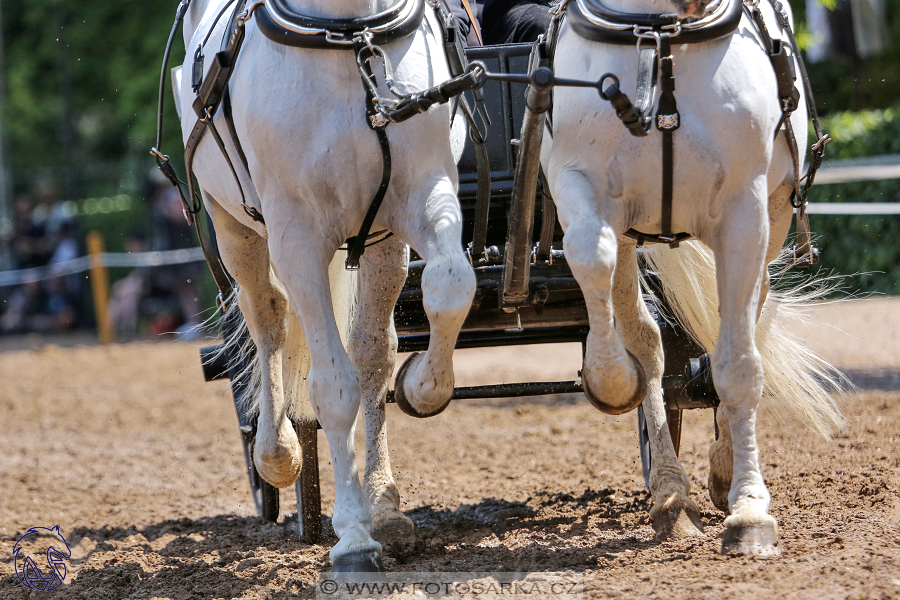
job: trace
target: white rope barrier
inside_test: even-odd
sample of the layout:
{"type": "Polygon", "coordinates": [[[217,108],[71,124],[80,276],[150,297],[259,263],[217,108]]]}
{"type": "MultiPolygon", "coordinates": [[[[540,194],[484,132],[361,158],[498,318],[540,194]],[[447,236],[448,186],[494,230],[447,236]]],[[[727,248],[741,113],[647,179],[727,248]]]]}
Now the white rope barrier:
{"type": "Polygon", "coordinates": [[[815,179],[815,184],[830,184],[900,178],[900,154],[891,154],[864,158],[830,161],[826,161],[817,172],[815,179]]]}
{"type": "MultiPolygon", "coordinates": [[[[828,184],[900,178],[900,153],[866,158],[825,162],[815,176],[817,184],[828,184]]],[[[106,267],[140,268],[184,264],[205,261],[202,248],[192,248],[155,252],[129,253],[100,253],[102,264],[106,267]]],[[[14,286],[89,271],[91,267],[89,256],[84,256],[56,264],[28,269],[0,272],[0,287],[14,286]]],[[[833,215],[900,215],[900,202],[867,203],[851,202],[833,203],[809,203],[806,211],[810,214],[833,215]]]]}
{"type": "MultiPolygon", "coordinates": [[[[126,253],[101,253],[99,256],[104,267],[120,267],[131,268],[154,267],[183,264],[204,261],[204,255],[201,247],[154,252],[126,253]]],[[[47,280],[55,278],[89,271],[91,267],[89,255],[45,266],[26,269],[0,272],[0,287],[13,286],[28,283],[47,280]]]]}
{"type": "Polygon", "coordinates": [[[808,203],[807,208],[807,214],[836,215],[896,215],[900,214],[900,202],[886,202],[882,203],[864,202],[837,202],[835,203],[808,203]]]}

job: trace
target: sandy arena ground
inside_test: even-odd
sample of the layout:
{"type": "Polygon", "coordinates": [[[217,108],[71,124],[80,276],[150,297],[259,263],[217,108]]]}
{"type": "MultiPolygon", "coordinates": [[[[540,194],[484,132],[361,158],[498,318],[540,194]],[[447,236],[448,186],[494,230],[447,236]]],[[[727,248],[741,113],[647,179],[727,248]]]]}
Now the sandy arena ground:
{"type": "MultiPolygon", "coordinates": [[[[705,524],[706,538],[657,543],[647,516],[651,504],[641,476],[635,414],[608,418],[579,397],[458,402],[436,418],[416,421],[388,407],[393,465],[406,513],[418,524],[417,546],[385,555],[389,571],[570,571],[584,580],[585,598],[721,599],[738,597],[819,600],[900,599],[900,299],[879,299],[827,306],[819,312],[819,324],[802,332],[830,359],[845,367],[862,390],[849,396],[845,408],[850,427],[830,443],[763,418],[758,426],[763,467],[781,530],[781,556],[775,559],[725,558],[718,553],[723,517],[707,499],[707,448],[713,438],[712,411],[692,411],[686,414],[681,455],[705,524]]],[[[297,540],[293,489],[281,491],[282,519],[272,526],[256,517],[248,489],[234,410],[221,384],[203,383],[196,347],[172,342],[62,347],[31,338],[0,354],[0,599],[280,599],[313,597],[316,575],[327,568],[331,537],[318,547],[297,540]],[[65,585],[53,593],[30,592],[16,578],[11,557],[15,541],[30,528],[58,525],[73,549],[65,585]]],[[[458,385],[574,377],[581,353],[577,345],[460,352],[457,363],[458,385]]],[[[324,435],[319,434],[324,513],[330,516],[334,490],[324,435]]]]}

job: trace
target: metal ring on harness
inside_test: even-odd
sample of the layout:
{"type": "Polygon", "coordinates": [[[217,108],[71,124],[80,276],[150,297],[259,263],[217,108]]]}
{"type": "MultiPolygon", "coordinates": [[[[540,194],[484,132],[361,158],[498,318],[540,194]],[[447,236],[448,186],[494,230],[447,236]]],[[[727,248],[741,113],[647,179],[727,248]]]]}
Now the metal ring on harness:
{"type": "Polygon", "coordinates": [[[606,79],[611,79],[614,81],[614,85],[617,90],[620,86],[620,81],[616,75],[612,73],[604,73],[598,81],[597,86],[600,97],[605,101],[610,101],[611,98],[605,92],[603,88],[603,84],[606,79]]]}

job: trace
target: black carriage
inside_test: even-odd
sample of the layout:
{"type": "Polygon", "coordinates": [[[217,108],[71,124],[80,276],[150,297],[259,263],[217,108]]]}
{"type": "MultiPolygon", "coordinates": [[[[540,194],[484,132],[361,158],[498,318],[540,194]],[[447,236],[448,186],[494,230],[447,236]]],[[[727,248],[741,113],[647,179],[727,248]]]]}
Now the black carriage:
{"type": "MultiPolygon", "coordinates": [[[[470,139],[459,166],[460,180],[459,196],[464,216],[464,244],[477,274],[477,289],[470,312],[457,341],[457,348],[574,342],[585,343],[589,327],[583,295],[566,262],[556,210],[541,179],[538,149],[546,115],[526,109],[526,94],[532,92],[520,76],[520,82],[492,80],[484,85],[484,105],[491,122],[484,139],[490,166],[490,202],[479,201],[476,149],[470,139]]],[[[681,435],[681,416],[684,409],[715,407],[718,402],[712,382],[707,354],[684,333],[665,318],[666,306],[653,273],[644,271],[645,300],[660,327],[665,355],[663,390],[670,434],[677,454],[681,435]]],[[[321,513],[315,420],[295,423],[303,450],[303,470],[295,485],[301,536],[313,542],[321,536],[321,513]]],[[[427,349],[429,326],[422,306],[421,275],[425,263],[413,256],[405,286],[394,311],[400,353],[427,349]]],[[[252,493],[259,516],[274,523],[279,516],[279,491],[259,477],[252,460],[252,445],[256,430],[256,421],[236,405],[252,493]]],[[[500,398],[582,392],[580,374],[574,373],[571,381],[503,384],[455,389],[453,399],[500,398]]],[[[474,47],[466,50],[469,61],[482,61],[491,73],[525,75],[533,71],[535,45],[529,44],[474,47]]],[[[217,354],[215,347],[202,350],[206,380],[230,378],[235,397],[239,396],[241,363],[233,357],[217,354]]],[[[642,410],[638,409],[640,449],[645,480],[649,477],[651,453],[642,410]]],[[[223,331],[226,338],[237,334],[226,314],[223,331]]],[[[389,392],[387,402],[393,402],[393,392],[389,392]]]]}

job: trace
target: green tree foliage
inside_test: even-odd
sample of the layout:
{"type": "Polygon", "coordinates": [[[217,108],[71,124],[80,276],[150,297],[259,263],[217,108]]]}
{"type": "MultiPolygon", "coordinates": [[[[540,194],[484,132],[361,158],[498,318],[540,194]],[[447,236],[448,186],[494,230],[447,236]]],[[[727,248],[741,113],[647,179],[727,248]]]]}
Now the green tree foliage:
{"type": "MultiPolygon", "coordinates": [[[[846,286],[848,292],[875,292],[900,295],[900,220],[899,215],[811,215],[811,225],[823,250],[821,268],[826,272],[853,276],[846,286]]],[[[826,158],[837,160],[900,153],[900,109],[893,109],[836,113],[823,119],[822,126],[835,140],[827,146],[826,158]]],[[[900,202],[900,179],[815,186],[810,197],[812,202],[900,202]]]]}
{"type": "MultiPolygon", "coordinates": [[[[2,8],[5,63],[6,94],[2,113],[11,172],[18,192],[32,188],[37,181],[50,181],[70,197],[119,193],[124,180],[138,180],[128,169],[139,169],[142,175],[151,169],[148,150],[154,144],[157,88],[163,49],[172,25],[177,2],[126,0],[82,2],[71,0],[29,0],[25,2],[4,2],[2,8]]],[[[180,150],[180,135],[170,101],[167,134],[170,147],[180,150]]],[[[183,46],[172,51],[175,64],[183,55],[183,46]]]]}
{"type": "MultiPolygon", "coordinates": [[[[897,101],[897,91],[900,87],[900,0],[884,0],[887,11],[887,25],[893,41],[891,49],[883,55],[862,60],[851,57],[834,57],[818,63],[808,63],[807,66],[819,111],[823,113],[871,108],[888,108],[897,101]]],[[[806,23],[806,1],[794,0],[790,2],[794,13],[799,42],[803,45],[810,39],[806,23]]],[[[835,9],[839,0],[819,0],[826,8],[835,9]]]]}

